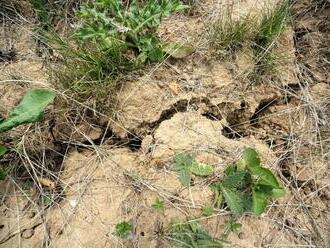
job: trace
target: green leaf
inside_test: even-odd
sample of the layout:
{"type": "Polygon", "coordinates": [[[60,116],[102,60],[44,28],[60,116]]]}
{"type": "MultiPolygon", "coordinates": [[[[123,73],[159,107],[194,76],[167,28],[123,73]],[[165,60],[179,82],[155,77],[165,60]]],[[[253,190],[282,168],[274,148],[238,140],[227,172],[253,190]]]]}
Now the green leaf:
{"type": "Polygon", "coordinates": [[[285,189],[281,188],[276,188],[272,189],[272,197],[277,198],[278,198],[282,197],[286,195],[286,193],[285,189]]]}
{"type": "Polygon", "coordinates": [[[191,174],[189,170],[187,169],[183,169],[179,171],[179,179],[182,185],[188,187],[190,184],[191,178],[191,174]]]}
{"type": "Polygon", "coordinates": [[[177,154],[175,157],[175,162],[176,168],[189,167],[193,163],[194,159],[194,157],[192,155],[188,154],[177,154]]]}
{"type": "Polygon", "coordinates": [[[245,171],[235,171],[225,176],[225,177],[222,184],[227,188],[234,189],[244,189],[249,186],[250,183],[252,182],[250,174],[245,171]]]}
{"type": "Polygon", "coordinates": [[[260,159],[258,154],[254,149],[250,148],[246,148],[243,152],[243,157],[242,155],[243,160],[245,163],[246,167],[250,170],[251,168],[255,168],[260,167],[260,159]]]}
{"type": "Polygon", "coordinates": [[[0,146],[0,157],[4,155],[7,151],[7,148],[5,146],[1,145],[0,146]]]}
{"type": "Polygon", "coordinates": [[[1,167],[0,168],[0,181],[5,179],[7,174],[5,170],[1,167]]]}
{"type": "Polygon", "coordinates": [[[22,124],[36,122],[40,120],[43,116],[43,112],[47,105],[53,101],[55,97],[55,92],[47,89],[33,89],[28,91],[25,95],[21,101],[18,106],[15,107],[8,118],[0,123],[0,132],[3,132],[22,124]]]}
{"type": "Polygon", "coordinates": [[[231,211],[236,214],[240,214],[244,212],[245,208],[245,198],[244,200],[245,195],[241,192],[230,189],[227,188],[222,186],[221,189],[226,202],[231,211]]]}
{"type": "Polygon", "coordinates": [[[258,184],[272,186],[270,187],[276,188],[280,188],[279,184],[276,178],[270,170],[266,168],[261,167],[257,167],[255,168],[251,168],[251,171],[254,176],[258,177],[258,184]]]}
{"type": "Polygon", "coordinates": [[[221,183],[219,182],[215,182],[210,185],[210,189],[214,192],[214,197],[213,206],[218,207],[216,208],[220,208],[222,204],[223,200],[223,196],[221,192],[221,183]]]}
{"type": "Polygon", "coordinates": [[[213,214],[214,210],[213,206],[211,205],[207,205],[203,207],[202,210],[202,215],[205,216],[211,216],[213,214]]]}
{"type": "Polygon", "coordinates": [[[172,57],[177,59],[181,59],[186,57],[192,54],[195,50],[192,46],[188,45],[182,45],[175,43],[171,43],[164,46],[163,51],[164,51],[172,57]]]}
{"type": "Polygon", "coordinates": [[[158,198],[156,200],[151,206],[156,210],[163,214],[164,214],[165,209],[164,205],[164,201],[163,201],[158,198]]]}
{"type": "Polygon", "coordinates": [[[124,222],[117,223],[115,227],[115,231],[112,234],[121,238],[127,238],[131,233],[133,229],[133,226],[129,223],[126,221],[122,221],[124,222]]]}
{"type": "Polygon", "coordinates": [[[213,169],[211,165],[195,162],[193,162],[189,169],[194,174],[198,176],[208,176],[212,175],[213,171],[213,169]]]}
{"type": "Polygon", "coordinates": [[[257,215],[261,215],[265,210],[267,206],[268,200],[267,196],[264,192],[256,190],[253,190],[252,195],[252,211],[257,215]]]}
{"type": "Polygon", "coordinates": [[[236,172],[236,167],[232,164],[230,164],[226,167],[225,171],[225,175],[229,175],[236,172]]]}
{"type": "Polygon", "coordinates": [[[190,168],[194,160],[193,156],[192,156],[189,154],[177,154],[175,157],[175,170],[177,170],[179,174],[179,179],[183,186],[188,186],[190,185],[191,175],[190,168]]]}
{"type": "Polygon", "coordinates": [[[230,231],[234,233],[237,233],[238,231],[242,226],[242,224],[236,222],[234,218],[230,218],[230,219],[225,221],[225,229],[226,231],[230,231]]]}

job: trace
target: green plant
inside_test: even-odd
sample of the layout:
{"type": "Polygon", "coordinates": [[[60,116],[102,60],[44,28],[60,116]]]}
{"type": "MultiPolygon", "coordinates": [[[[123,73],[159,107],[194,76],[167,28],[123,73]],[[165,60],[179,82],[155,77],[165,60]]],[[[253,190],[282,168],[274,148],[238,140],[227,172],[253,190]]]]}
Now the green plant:
{"type": "Polygon", "coordinates": [[[241,214],[245,212],[251,212],[257,215],[262,214],[266,208],[269,200],[273,198],[277,198],[285,195],[285,191],[277,179],[269,169],[265,168],[260,165],[260,160],[257,153],[254,149],[248,148],[244,150],[242,159],[235,166],[233,165],[228,166],[225,172],[225,176],[223,180],[212,185],[212,188],[215,193],[215,197],[219,197],[220,193],[222,195],[224,200],[230,209],[235,214],[241,214]]]}
{"type": "Polygon", "coordinates": [[[46,3],[45,0],[31,0],[32,5],[34,10],[35,10],[37,19],[40,23],[40,27],[43,29],[47,28],[49,24],[49,17],[48,12],[46,7],[46,3]]]}
{"type": "Polygon", "coordinates": [[[164,214],[165,210],[164,201],[163,201],[158,198],[156,198],[155,202],[151,205],[153,208],[163,214],[164,214]]]}
{"type": "Polygon", "coordinates": [[[258,33],[257,31],[256,36],[254,39],[255,44],[254,48],[259,52],[267,52],[274,44],[274,42],[283,31],[288,20],[289,16],[289,10],[290,6],[288,0],[284,0],[277,4],[274,10],[264,16],[258,28],[258,33]]]}
{"type": "Polygon", "coordinates": [[[209,165],[201,163],[196,162],[191,154],[177,154],[175,157],[175,169],[179,174],[179,178],[183,186],[190,186],[191,174],[192,173],[198,176],[208,176],[212,174],[213,172],[213,168],[209,165]]]}
{"type": "Polygon", "coordinates": [[[171,223],[170,228],[169,235],[169,239],[175,247],[190,248],[219,248],[223,247],[223,241],[212,237],[207,230],[202,227],[197,221],[193,221],[181,222],[175,221],[171,223]]]}
{"type": "Polygon", "coordinates": [[[121,238],[128,238],[128,236],[132,233],[133,227],[131,224],[126,221],[122,221],[122,222],[116,224],[115,228],[115,232],[114,230],[113,235],[117,236],[121,238]]]}
{"type": "Polygon", "coordinates": [[[210,47],[218,53],[220,52],[226,55],[227,53],[235,51],[243,47],[245,43],[252,39],[254,34],[253,19],[249,18],[250,17],[243,18],[237,21],[232,20],[231,15],[224,15],[219,19],[214,22],[211,26],[208,37],[210,47]]]}
{"type": "MultiPolygon", "coordinates": [[[[0,117],[0,133],[7,131],[13,128],[23,124],[31,123],[40,121],[42,119],[44,110],[47,106],[49,104],[54,100],[55,96],[54,91],[46,89],[32,89],[27,92],[24,96],[20,103],[11,111],[8,118],[4,119],[5,118],[0,117]]],[[[0,157],[6,153],[7,149],[6,147],[0,144],[0,157]]],[[[5,174],[4,170],[0,170],[1,178],[3,178],[5,174]]]]}
{"type": "Polygon", "coordinates": [[[280,58],[284,56],[277,55],[275,49],[277,40],[284,30],[289,19],[290,7],[289,0],[284,0],[277,4],[274,10],[265,15],[260,24],[252,45],[254,55],[256,63],[255,71],[253,72],[253,76],[257,81],[261,79],[264,75],[268,75],[273,76],[277,74],[277,68],[279,64],[280,58]]]}
{"type": "Polygon", "coordinates": [[[205,216],[211,216],[213,214],[214,210],[214,209],[213,205],[207,205],[203,207],[202,210],[202,215],[205,216]]]}
{"type": "Polygon", "coordinates": [[[255,68],[248,76],[250,80],[258,82],[262,80],[265,76],[270,77],[276,77],[277,73],[277,69],[283,56],[276,53],[276,42],[278,38],[284,30],[289,19],[290,9],[290,0],[283,0],[278,3],[272,11],[266,12],[260,22],[254,17],[248,16],[235,21],[234,22],[230,13],[225,13],[211,25],[208,37],[209,45],[213,53],[225,57],[240,49],[245,48],[252,51],[254,62],[255,60],[255,68]]]}
{"type": "Polygon", "coordinates": [[[108,97],[109,91],[119,83],[124,76],[146,63],[163,60],[165,53],[165,44],[162,43],[156,33],[156,31],[163,17],[168,16],[172,13],[187,8],[187,6],[182,4],[179,0],[157,0],[139,1],[135,0],[125,3],[119,0],[97,0],[81,6],[80,10],[76,12],[77,23],[74,27],[72,36],[65,38],[55,34],[49,35],[48,39],[53,48],[57,50],[63,57],[63,67],[59,76],[61,82],[65,82],[63,86],[77,94],[78,100],[85,100],[95,95],[97,90],[99,98],[108,97]],[[60,78],[64,76],[64,81],[60,78]],[[103,88],[105,92],[101,92],[103,88]]]}
{"type": "Polygon", "coordinates": [[[229,233],[230,232],[235,233],[235,235],[242,226],[240,223],[236,222],[237,221],[233,218],[229,218],[231,219],[225,221],[225,229],[224,231],[225,235],[229,233]]]}

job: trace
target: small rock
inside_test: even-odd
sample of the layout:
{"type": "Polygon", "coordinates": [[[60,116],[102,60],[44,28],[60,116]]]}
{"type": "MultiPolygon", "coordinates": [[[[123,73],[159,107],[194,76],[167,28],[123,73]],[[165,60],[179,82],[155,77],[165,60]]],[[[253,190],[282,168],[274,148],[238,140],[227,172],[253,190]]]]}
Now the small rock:
{"type": "Polygon", "coordinates": [[[245,239],[246,237],[246,235],[242,232],[241,231],[238,235],[238,238],[241,239],[245,239]]]}
{"type": "Polygon", "coordinates": [[[34,230],[32,229],[27,229],[23,231],[21,235],[22,238],[27,239],[31,238],[34,234],[34,230]]]}
{"type": "Polygon", "coordinates": [[[28,217],[31,218],[33,218],[35,216],[35,212],[32,211],[28,213],[28,217]]]}

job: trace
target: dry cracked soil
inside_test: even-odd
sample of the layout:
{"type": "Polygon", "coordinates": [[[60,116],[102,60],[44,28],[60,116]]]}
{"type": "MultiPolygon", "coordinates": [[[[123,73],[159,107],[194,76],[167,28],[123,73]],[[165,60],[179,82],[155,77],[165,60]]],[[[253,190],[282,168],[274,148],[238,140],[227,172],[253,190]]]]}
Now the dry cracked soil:
{"type": "MultiPolygon", "coordinates": [[[[231,61],[208,57],[204,32],[207,24],[226,6],[231,8],[235,17],[261,13],[263,8],[272,8],[277,2],[264,0],[220,1],[205,0],[194,3],[194,10],[166,18],[157,32],[166,41],[192,42],[196,52],[182,59],[169,59],[157,65],[148,66],[143,75],[125,82],[116,94],[115,112],[111,116],[97,113],[91,108],[61,109],[62,100],[77,104],[63,92],[58,92],[58,100],[48,109],[43,122],[20,127],[0,136],[1,142],[19,151],[19,155],[8,154],[1,162],[12,164],[14,169],[12,175],[0,183],[0,247],[173,247],[164,233],[173,218],[184,220],[195,216],[214,237],[220,237],[231,212],[219,208],[210,216],[202,216],[202,209],[212,201],[213,193],[209,187],[210,183],[222,174],[228,164],[238,160],[244,147],[255,147],[260,154],[262,163],[276,173],[287,189],[287,196],[271,202],[263,216],[244,215],[237,220],[242,226],[237,233],[229,233],[225,247],[330,247],[330,180],[329,175],[330,67],[330,5],[328,1],[297,0],[293,7],[295,18],[279,38],[277,49],[287,54],[277,76],[278,80],[252,84],[243,74],[254,67],[249,51],[242,51],[231,61]],[[209,180],[193,176],[190,188],[182,186],[173,167],[173,158],[178,153],[193,153],[199,162],[210,164],[215,169],[214,177],[209,180]],[[129,221],[134,228],[130,239],[121,239],[113,235],[115,224],[124,220],[129,221]],[[157,198],[165,200],[165,210],[162,214],[151,206],[157,198]]],[[[29,88],[52,86],[45,60],[34,37],[34,16],[29,4],[22,1],[20,17],[2,18],[0,30],[0,112],[4,117],[29,88]]]]}

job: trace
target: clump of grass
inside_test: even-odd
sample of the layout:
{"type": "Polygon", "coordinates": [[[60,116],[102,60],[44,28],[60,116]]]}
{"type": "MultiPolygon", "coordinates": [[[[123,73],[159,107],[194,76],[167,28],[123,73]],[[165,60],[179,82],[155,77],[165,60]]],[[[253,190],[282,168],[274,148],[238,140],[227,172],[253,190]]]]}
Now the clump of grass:
{"type": "Polygon", "coordinates": [[[211,28],[209,32],[209,44],[212,49],[218,53],[220,52],[224,55],[238,50],[242,48],[246,42],[246,41],[250,40],[253,34],[253,30],[252,19],[248,17],[235,21],[228,15],[224,15],[226,16],[215,21],[211,28]]]}
{"type": "Polygon", "coordinates": [[[256,80],[261,78],[265,75],[275,75],[278,62],[280,57],[274,52],[277,40],[284,30],[289,19],[290,5],[288,0],[285,0],[277,4],[275,8],[264,15],[259,24],[256,18],[246,17],[234,22],[229,14],[225,14],[212,25],[209,37],[209,44],[212,50],[218,55],[228,56],[240,49],[247,48],[252,50],[256,66],[250,77],[251,78],[256,80]]]}
{"type": "Polygon", "coordinates": [[[289,1],[285,0],[277,5],[273,11],[268,14],[264,16],[259,27],[253,42],[253,51],[256,63],[256,68],[254,74],[254,78],[257,80],[261,78],[265,75],[276,75],[281,55],[280,57],[274,50],[276,46],[276,42],[278,38],[283,32],[285,28],[289,18],[289,1]]]}
{"type": "Polygon", "coordinates": [[[254,49],[258,52],[266,52],[271,49],[274,45],[276,40],[284,30],[289,17],[289,0],[284,0],[286,1],[281,2],[276,6],[274,10],[264,16],[258,28],[258,33],[257,31],[256,36],[254,39],[254,45],[255,43],[254,49]]]}

